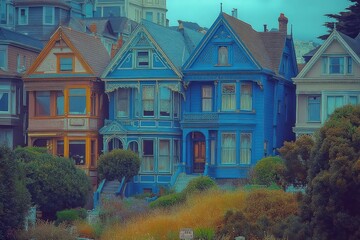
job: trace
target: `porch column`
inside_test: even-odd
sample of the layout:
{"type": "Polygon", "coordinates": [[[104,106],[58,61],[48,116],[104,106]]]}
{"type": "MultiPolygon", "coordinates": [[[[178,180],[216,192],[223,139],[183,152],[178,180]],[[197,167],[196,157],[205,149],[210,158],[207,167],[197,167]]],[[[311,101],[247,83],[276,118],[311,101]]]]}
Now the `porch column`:
{"type": "Polygon", "coordinates": [[[207,176],[208,174],[208,168],[210,164],[210,142],[209,133],[207,133],[205,137],[205,163],[204,176],[207,176]]]}
{"type": "Polygon", "coordinates": [[[188,161],[187,150],[187,142],[186,140],[188,133],[187,131],[184,131],[182,135],[182,149],[181,160],[178,167],[180,170],[180,172],[186,172],[186,162],[188,161]]]}

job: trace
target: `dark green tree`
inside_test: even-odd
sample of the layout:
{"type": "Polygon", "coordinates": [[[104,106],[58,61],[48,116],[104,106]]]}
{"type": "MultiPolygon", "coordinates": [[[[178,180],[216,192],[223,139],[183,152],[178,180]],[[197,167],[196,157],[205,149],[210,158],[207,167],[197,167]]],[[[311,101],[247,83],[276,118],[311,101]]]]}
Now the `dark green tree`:
{"type": "Polygon", "coordinates": [[[274,183],[278,184],[279,182],[279,178],[278,173],[283,171],[284,167],[284,164],[282,159],[278,157],[266,157],[257,162],[253,170],[253,180],[255,184],[258,184],[265,185],[269,186],[274,183]]]}
{"type": "Polygon", "coordinates": [[[312,136],[306,135],[302,135],[295,141],[289,142],[285,142],[283,147],[280,148],[279,151],[281,157],[284,161],[285,168],[284,171],[278,173],[282,180],[282,183],[286,186],[290,185],[299,186],[305,186],[307,183],[307,178],[308,164],[313,146],[314,146],[314,140],[312,136]]]}
{"type": "Polygon", "coordinates": [[[23,227],[25,217],[29,208],[31,200],[30,195],[28,191],[25,186],[25,181],[24,176],[16,161],[15,160],[13,152],[8,148],[4,146],[0,146],[0,239],[10,239],[15,236],[13,236],[14,230],[23,227]]]}
{"type": "Polygon", "coordinates": [[[138,174],[140,167],[140,160],[137,154],[129,150],[120,149],[116,149],[112,151],[101,155],[99,159],[98,172],[100,179],[105,179],[111,181],[115,180],[122,181],[122,178],[125,177],[125,184],[133,177],[138,174]]]}
{"type": "Polygon", "coordinates": [[[324,239],[345,239],[350,240],[360,239],[360,150],[360,105],[354,106],[348,105],[335,111],[321,129],[315,143],[314,150],[309,162],[308,180],[309,180],[306,193],[301,211],[301,215],[311,233],[311,238],[320,240],[324,239]]]}
{"type": "Polygon", "coordinates": [[[335,21],[328,22],[327,22],[323,25],[329,28],[328,33],[319,37],[319,38],[324,40],[327,39],[327,38],[334,28],[334,22],[336,23],[336,29],[341,32],[353,38],[354,38],[359,34],[360,30],[360,0],[348,0],[353,3],[352,5],[345,9],[348,11],[341,12],[337,14],[328,14],[324,15],[326,16],[334,20],[335,21]]]}
{"type": "Polygon", "coordinates": [[[35,151],[31,147],[26,154],[27,148],[15,150],[16,154],[21,153],[20,161],[25,171],[27,178],[27,188],[31,194],[32,200],[43,213],[44,219],[54,219],[56,212],[65,209],[80,207],[84,206],[91,190],[91,185],[89,179],[84,171],[76,167],[70,159],[58,157],[39,151],[35,151]],[[30,159],[32,155],[35,159],[30,159]]]}

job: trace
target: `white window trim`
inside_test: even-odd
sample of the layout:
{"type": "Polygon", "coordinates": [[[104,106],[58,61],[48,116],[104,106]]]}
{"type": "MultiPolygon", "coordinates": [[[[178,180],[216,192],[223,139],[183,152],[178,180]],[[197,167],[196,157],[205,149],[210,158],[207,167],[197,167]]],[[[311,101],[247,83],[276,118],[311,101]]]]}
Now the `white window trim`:
{"type": "Polygon", "coordinates": [[[55,19],[55,8],[52,6],[43,6],[43,24],[46,25],[54,25],[55,19]],[[52,18],[51,23],[46,23],[46,11],[45,9],[47,8],[51,8],[52,13],[51,14],[52,18]]]}
{"type": "Polygon", "coordinates": [[[352,59],[352,57],[348,55],[323,55],[321,58],[321,71],[322,75],[340,76],[345,75],[353,75],[354,69],[354,64],[352,60],[352,71],[353,72],[348,72],[348,61],[350,57],[352,59]],[[330,58],[343,58],[343,73],[330,73],[330,58]],[[326,59],[326,69],[324,69],[324,59],[326,59]]]}
{"type": "Polygon", "coordinates": [[[237,155],[236,151],[237,141],[238,136],[236,135],[239,134],[235,131],[233,132],[223,132],[221,133],[220,146],[221,161],[221,165],[236,165],[237,161],[237,155]],[[227,135],[225,134],[230,134],[235,136],[235,148],[234,146],[235,157],[234,161],[229,163],[224,163],[223,160],[223,139],[224,135],[227,135]]]}
{"type": "Polygon", "coordinates": [[[240,165],[250,165],[252,161],[252,154],[253,138],[252,133],[248,132],[244,132],[240,133],[240,154],[239,152],[240,160],[239,158],[240,162],[240,165]],[[250,161],[247,163],[242,163],[241,154],[241,150],[243,149],[242,146],[241,137],[244,135],[249,135],[250,137],[250,161]]]}
{"type": "Polygon", "coordinates": [[[29,16],[28,11],[29,13],[29,8],[27,7],[22,7],[18,9],[18,25],[28,25],[28,20],[29,16]],[[21,22],[21,14],[20,14],[22,9],[24,9],[26,14],[26,16],[25,23],[21,22]]]}

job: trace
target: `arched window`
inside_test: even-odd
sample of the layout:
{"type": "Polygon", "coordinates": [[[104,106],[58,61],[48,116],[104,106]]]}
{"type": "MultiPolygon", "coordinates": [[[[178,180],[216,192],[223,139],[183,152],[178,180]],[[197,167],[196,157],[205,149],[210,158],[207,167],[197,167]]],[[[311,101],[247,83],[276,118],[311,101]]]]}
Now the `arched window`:
{"type": "Polygon", "coordinates": [[[114,149],[123,149],[123,145],[121,141],[121,140],[118,139],[118,138],[114,138],[110,140],[108,144],[108,150],[109,152],[113,150],[114,149]]]}
{"type": "Polygon", "coordinates": [[[138,152],[138,143],[135,141],[131,141],[128,145],[128,150],[130,150],[138,154],[139,150],[138,152]]]}
{"type": "Polygon", "coordinates": [[[227,66],[228,64],[228,48],[225,46],[220,46],[218,49],[218,65],[221,66],[227,66]]]}

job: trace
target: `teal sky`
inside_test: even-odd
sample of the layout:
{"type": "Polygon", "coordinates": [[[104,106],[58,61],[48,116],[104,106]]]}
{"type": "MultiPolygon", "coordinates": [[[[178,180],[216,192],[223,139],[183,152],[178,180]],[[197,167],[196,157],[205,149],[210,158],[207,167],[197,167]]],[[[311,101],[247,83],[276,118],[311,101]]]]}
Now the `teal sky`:
{"type": "Polygon", "coordinates": [[[238,18],[252,25],[253,29],[259,31],[263,31],[263,25],[267,24],[269,30],[273,28],[278,28],[278,23],[277,19],[282,12],[289,19],[288,28],[290,34],[290,25],[292,25],[294,38],[298,40],[311,40],[321,43],[321,40],[317,39],[318,36],[325,34],[327,30],[323,25],[326,21],[331,21],[323,14],[332,13],[339,13],[352,4],[349,0],[167,0],[167,17],[170,22],[170,26],[177,25],[177,20],[189,21],[198,23],[201,27],[210,27],[217,17],[220,11],[220,3],[223,2],[223,12],[231,15],[232,8],[237,8],[238,12],[238,18]]]}

